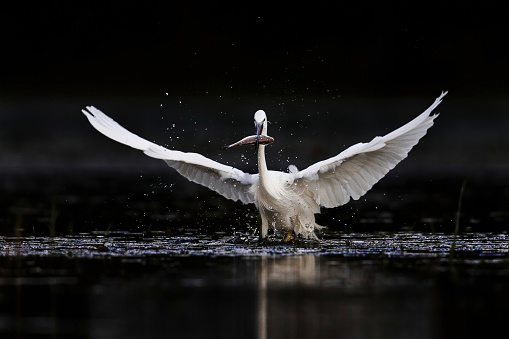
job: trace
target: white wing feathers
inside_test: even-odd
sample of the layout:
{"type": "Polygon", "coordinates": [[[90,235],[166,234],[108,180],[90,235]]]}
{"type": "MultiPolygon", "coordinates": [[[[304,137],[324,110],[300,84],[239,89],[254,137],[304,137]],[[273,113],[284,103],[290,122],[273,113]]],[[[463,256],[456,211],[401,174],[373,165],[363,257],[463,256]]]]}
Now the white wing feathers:
{"type": "Polygon", "coordinates": [[[356,200],[363,195],[389,171],[405,158],[414,145],[424,136],[429,128],[433,125],[433,121],[439,114],[429,115],[440,103],[447,92],[443,92],[427,110],[405,125],[382,137],[377,137],[368,143],[357,143],[334,157],[317,163],[300,172],[290,173],[294,180],[294,188],[307,191],[320,206],[331,208],[345,204],[352,198],[356,200]]]}
{"type": "Polygon", "coordinates": [[[258,175],[247,174],[235,168],[221,164],[196,153],[187,153],[178,151],[170,150],[146,140],[132,133],[124,128],[112,119],[93,106],[87,106],[87,110],[81,110],[85,115],[94,128],[106,136],[116,141],[136,149],[142,150],[147,155],[151,157],[164,160],[167,164],[189,180],[209,188],[227,198],[235,201],[239,200],[246,204],[254,202],[253,194],[249,192],[250,185],[257,180],[258,175]]]}
{"type": "MultiPolygon", "coordinates": [[[[440,103],[447,92],[443,92],[427,110],[405,125],[382,137],[376,137],[368,143],[357,143],[334,157],[317,163],[300,172],[292,166],[287,174],[295,190],[313,200],[320,206],[331,208],[345,204],[352,198],[357,200],[402,160],[407,157],[408,153],[426,133],[433,123],[438,114],[430,114],[440,103]]],[[[209,188],[229,199],[246,203],[254,203],[254,198],[249,189],[258,179],[258,174],[247,174],[235,168],[221,164],[196,153],[187,153],[167,149],[146,140],[130,132],[93,106],[89,106],[83,112],[93,127],[106,136],[121,143],[140,150],[151,157],[164,160],[167,164],[189,180],[209,188]]]]}

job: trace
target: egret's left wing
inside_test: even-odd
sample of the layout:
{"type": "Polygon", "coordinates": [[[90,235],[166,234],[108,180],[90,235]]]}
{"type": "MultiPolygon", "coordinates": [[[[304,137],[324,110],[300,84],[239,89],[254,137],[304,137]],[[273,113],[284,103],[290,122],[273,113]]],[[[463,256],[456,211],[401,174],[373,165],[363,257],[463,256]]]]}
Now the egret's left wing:
{"type": "Polygon", "coordinates": [[[151,157],[164,160],[167,164],[189,180],[209,188],[227,198],[235,201],[239,200],[246,204],[254,202],[253,194],[248,190],[252,184],[257,180],[258,175],[249,174],[235,168],[221,164],[196,153],[187,153],[168,149],[144,139],[133,133],[127,130],[105,114],[93,106],[88,106],[86,110],[81,110],[85,115],[94,128],[106,136],[116,141],[136,149],[142,150],[147,155],[151,157]]]}
{"type": "Polygon", "coordinates": [[[405,158],[414,145],[424,136],[438,114],[430,115],[434,108],[438,106],[447,92],[443,92],[427,110],[408,123],[394,131],[382,137],[376,137],[368,143],[357,143],[334,157],[317,163],[299,172],[290,173],[293,177],[293,187],[302,193],[306,190],[306,195],[311,197],[320,206],[331,208],[345,204],[352,198],[356,200],[362,196],[389,171],[405,158]]]}

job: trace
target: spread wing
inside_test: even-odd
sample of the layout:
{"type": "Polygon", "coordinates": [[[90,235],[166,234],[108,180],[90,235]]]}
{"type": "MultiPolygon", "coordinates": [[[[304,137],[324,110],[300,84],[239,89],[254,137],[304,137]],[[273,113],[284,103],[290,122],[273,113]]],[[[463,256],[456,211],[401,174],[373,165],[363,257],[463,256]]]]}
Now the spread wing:
{"type": "Polygon", "coordinates": [[[142,150],[147,155],[151,157],[164,160],[167,164],[189,180],[209,188],[227,198],[235,201],[239,200],[246,204],[254,202],[253,196],[249,191],[250,186],[258,179],[258,175],[249,174],[235,168],[221,164],[196,153],[188,153],[167,149],[142,138],[135,134],[131,133],[105,114],[93,106],[87,106],[87,110],[81,110],[85,115],[94,128],[106,136],[116,141],[136,149],[142,150]]]}
{"type": "Polygon", "coordinates": [[[310,196],[321,206],[330,208],[346,204],[352,197],[355,201],[362,196],[376,183],[401,161],[406,158],[408,153],[426,133],[433,123],[438,114],[430,115],[433,110],[440,104],[447,92],[443,92],[427,110],[405,125],[382,137],[376,137],[368,143],[357,143],[334,157],[317,163],[299,172],[290,173],[294,179],[294,187],[302,192],[307,190],[306,195],[310,196]]]}

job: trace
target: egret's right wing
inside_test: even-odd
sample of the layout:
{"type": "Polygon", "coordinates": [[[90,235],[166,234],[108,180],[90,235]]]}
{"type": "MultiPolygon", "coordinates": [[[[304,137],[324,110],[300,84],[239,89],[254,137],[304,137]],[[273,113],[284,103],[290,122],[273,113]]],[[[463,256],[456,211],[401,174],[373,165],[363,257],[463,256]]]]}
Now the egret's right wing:
{"type": "Polygon", "coordinates": [[[352,198],[356,200],[362,196],[376,183],[402,160],[407,157],[408,153],[426,133],[433,123],[438,114],[431,115],[433,109],[438,106],[447,92],[445,92],[426,110],[410,122],[382,137],[377,137],[368,143],[357,143],[334,157],[319,162],[299,172],[292,168],[290,174],[293,179],[293,187],[301,193],[309,196],[319,205],[325,207],[335,207],[345,204],[352,198]]]}
{"type": "Polygon", "coordinates": [[[239,200],[246,204],[255,202],[253,196],[249,189],[252,184],[257,180],[258,175],[249,174],[235,168],[221,164],[196,153],[187,153],[179,151],[170,150],[146,140],[127,130],[105,114],[93,106],[87,106],[87,110],[81,110],[85,115],[94,128],[106,136],[116,141],[136,149],[142,150],[147,155],[151,157],[164,160],[167,164],[189,180],[209,188],[227,198],[235,201],[239,200]]]}

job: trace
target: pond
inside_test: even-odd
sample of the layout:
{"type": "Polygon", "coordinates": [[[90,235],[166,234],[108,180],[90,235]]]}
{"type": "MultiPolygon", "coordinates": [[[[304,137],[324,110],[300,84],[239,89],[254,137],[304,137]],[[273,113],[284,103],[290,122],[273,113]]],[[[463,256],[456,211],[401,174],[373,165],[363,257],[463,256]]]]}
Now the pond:
{"type": "Polygon", "coordinates": [[[278,242],[259,245],[255,237],[243,236],[152,236],[119,232],[111,234],[95,234],[61,237],[0,237],[2,252],[0,263],[0,331],[2,337],[145,338],[307,338],[351,337],[360,338],[424,338],[471,337],[473,333],[494,334],[503,329],[509,312],[509,242],[506,234],[465,234],[456,238],[452,235],[412,233],[373,234],[353,233],[337,238],[288,244],[278,242]]]}
{"type": "Polygon", "coordinates": [[[255,207],[230,202],[204,190],[193,190],[194,185],[179,182],[180,189],[174,191],[168,183],[176,180],[148,172],[141,175],[87,173],[83,175],[27,176],[13,174],[3,177],[0,222],[0,338],[309,338],[439,338],[487,336],[503,333],[509,314],[509,244],[507,232],[507,190],[501,189],[496,175],[491,180],[471,178],[467,182],[461,211],[458,215],[458,200],[462,179],[435,176],[419,184],[422,179],[402,178],[380,182],[367,197],[338,209],[324,210],[317,220],[328,227],[316,241],[295,240],[284,244],[279,234],[271,234],[268,241],[259,245],[256,227],[258,221],[255,207]],[[456,221],[460,228],[455,236],[456,221]]]}

